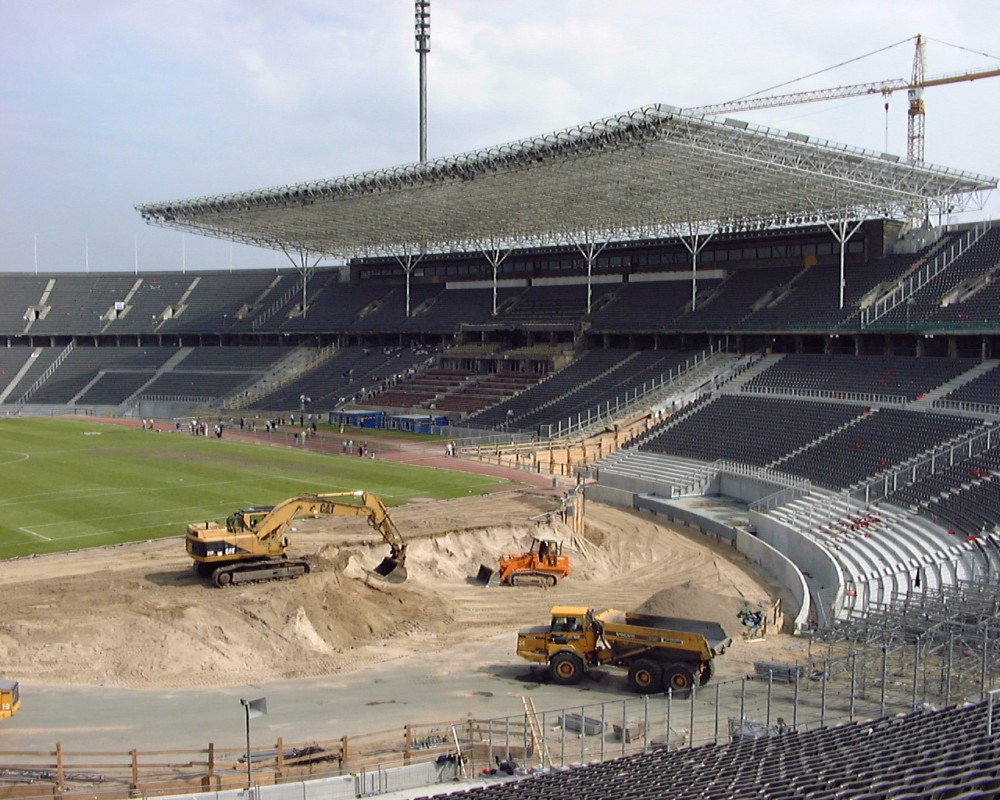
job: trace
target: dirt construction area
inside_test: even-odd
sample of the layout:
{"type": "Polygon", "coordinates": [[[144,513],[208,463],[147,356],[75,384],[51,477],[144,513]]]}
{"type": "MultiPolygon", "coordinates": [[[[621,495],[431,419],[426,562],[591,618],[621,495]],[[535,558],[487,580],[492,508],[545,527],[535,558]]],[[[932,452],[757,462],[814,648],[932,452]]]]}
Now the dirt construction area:
{"type": "MultiPolygon", "coordinates": [[[[654,517],[588,502],[585,539],[578,549],[569,548],[573,574],[554,588],[483,587],[473,581],[480,564],[495,564],[498,553],[525,550],[534,532],[562,527],[562,522],[531,522],[532,518],[554,509],[558,500],[551,495],[514,491],[455,500],[418,502],[392,510],[396,524],[408,544],[408,581],[394,586],[372,580],[367,574],[387,553],[387,546],[358,518],[299,520],[290,536],[289,554],[309,558],[313,570],[301,579],[218,589],[195,573],[180,538],[12,561],[4,565],[4,618],[0,622],[0,658],[5,674],[27,682],[135,688],[222,687],[350,673],[420,653],[433,653],[546,622],[552,604],[579,604],[719,621],[733,638],[733,647],[717,664],[718,679],[750,673],[752,660],[794,658],[801,644],[790,636],[774,635],[761,642],[746,642],[737,613],[743,608],[765,610],[779,594],[777,588],[732,550],[700,534],[659,524],[654,517]]],[[[510,660],[517,660],[510,637],[510,660]]]]}

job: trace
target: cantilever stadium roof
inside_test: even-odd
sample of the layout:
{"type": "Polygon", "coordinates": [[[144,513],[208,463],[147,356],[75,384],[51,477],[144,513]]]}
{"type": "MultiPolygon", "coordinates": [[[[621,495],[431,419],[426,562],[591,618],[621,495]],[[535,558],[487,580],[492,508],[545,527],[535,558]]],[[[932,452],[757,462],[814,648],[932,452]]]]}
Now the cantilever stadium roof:
{"type": "Polygon", "coordinates": [[[739,121],[691,114],[670,106],[653,105],[556,132],[472,152],[343,177],[244,192],[136,206],[147,223],[288,251],[345,257],[464,251],[498,247],[604,241],[712,230],[750,230],[825,220],[900,217],[916,208],[950,212],[978,203],[998,184],[995,178],[935,166],[910,164],[903,159],[739,121]]]}

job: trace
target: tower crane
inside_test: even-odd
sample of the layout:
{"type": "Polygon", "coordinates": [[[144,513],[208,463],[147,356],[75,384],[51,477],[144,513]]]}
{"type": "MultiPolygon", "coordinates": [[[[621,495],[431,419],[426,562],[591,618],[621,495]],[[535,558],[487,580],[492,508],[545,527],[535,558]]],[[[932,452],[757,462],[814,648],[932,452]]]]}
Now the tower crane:
{"type": "Polygon", "coordinates": [[[887,97],[897,91],[908,91],[907,159],[912,163],[921,165],[924,160],[924,135],[926,111],[922,94],[925,88],[1000,76],[1000,67],[974,71],[953,73],[924,77],[924,51],[925,37],[918,34],[915,38],[915,52],[911,79],[892,79],[809,91],[749,98],[722,103],[684,109],[685,113],[710,116],[868,95],[880,95],[887,97]]]}

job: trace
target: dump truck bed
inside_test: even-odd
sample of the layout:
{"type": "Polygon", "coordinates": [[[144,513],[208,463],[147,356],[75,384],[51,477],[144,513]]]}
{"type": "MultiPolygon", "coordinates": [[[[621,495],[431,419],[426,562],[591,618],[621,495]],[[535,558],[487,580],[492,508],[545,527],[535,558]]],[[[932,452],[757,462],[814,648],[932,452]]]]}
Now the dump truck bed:
{"type": "Polygon", "coordinates": [[[609,634],[628,627],[647,628],[652,630],[671,631],[701,636],[705,639],[714,655],[720,653],[730,646],[731,639],[720,624],[707,621],[644,614],[636,612],[624,612],[611,609],[596,615],[609,634]]]}

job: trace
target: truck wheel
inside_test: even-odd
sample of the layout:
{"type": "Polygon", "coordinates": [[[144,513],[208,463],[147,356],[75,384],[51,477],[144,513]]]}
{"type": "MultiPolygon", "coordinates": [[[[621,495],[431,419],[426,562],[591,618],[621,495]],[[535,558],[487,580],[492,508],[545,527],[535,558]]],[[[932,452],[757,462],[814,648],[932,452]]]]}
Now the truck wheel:
{"type": "Polygon", "coordinates": [[[648,694],[661,691],[663,678],[661,666],[657,662],[647,659],[638,659],[630,666],[628,674],[628,683],[631,690],[641,694],[648,694]]]}
{"type": "Polygon", "coordinates": [[[664,667],[663,682],[663,691],[667,691],[672,690],[675,695],[689,691],[695,684],[694,672],[686,664],[672,664],[664,667]]]}
{"type": "Polygon", "coordinates": [[[570,685],[578,683],[584,676],[584,666],[582,660],[575,654],[563,651],[556,654],[551,658],[549,669],[552,681],[560,685],[570,685]]]}
{"type": "Polygon", "coordinates": [[[705,663],[699,682],[699,686],[704,686],[708,684],[714,675],[715,664],[714,663],[714,659],[711,659],[705,663]]]}

